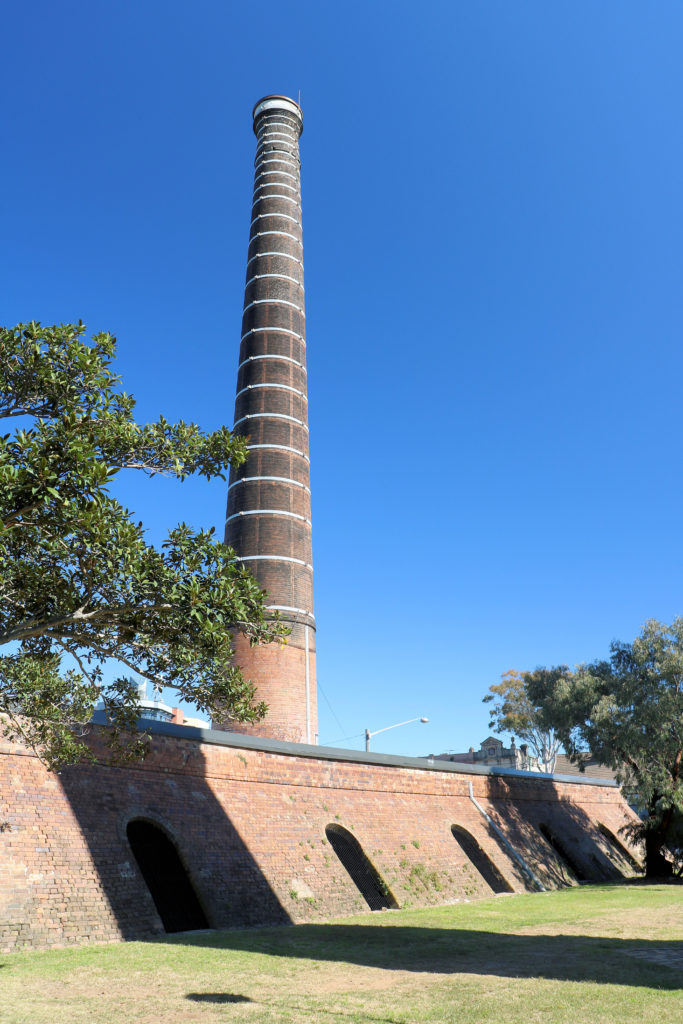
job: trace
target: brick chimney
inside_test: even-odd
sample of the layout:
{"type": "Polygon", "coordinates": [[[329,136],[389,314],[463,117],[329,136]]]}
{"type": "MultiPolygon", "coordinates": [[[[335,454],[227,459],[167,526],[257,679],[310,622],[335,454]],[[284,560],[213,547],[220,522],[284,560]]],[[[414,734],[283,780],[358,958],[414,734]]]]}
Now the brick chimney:
{"type": "Polygon", "coordinates": [[[250,648],[242,635],[236,637],[236,661],[257,688],[257,696],[270,706],[265,720],[254,727],[224,721],[221,728],[296,742],[316,742],[317,727],[308,426],[299,139],[304,125],[300,105],[283,96],[273,95],[261,99],[253,109],[253,127],[257,139],[254,185],[233,430],[248,437],[249,456],[246,464],[230,474],[225,539],[268,592],[267,607],[277,611],[292,629],[287,643],[250,648]]]}

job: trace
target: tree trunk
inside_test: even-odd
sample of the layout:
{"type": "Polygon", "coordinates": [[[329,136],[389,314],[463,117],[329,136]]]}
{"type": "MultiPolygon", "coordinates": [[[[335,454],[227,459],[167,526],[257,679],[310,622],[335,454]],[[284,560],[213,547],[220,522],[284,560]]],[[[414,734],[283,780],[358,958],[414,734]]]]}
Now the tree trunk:
{"type": "Polygon", "coordinates": [[[645,832],[645,856],[646,878],[650,879],[659,878],[670,878],[673,874],[673,863],[665,858],[662,851],[665,838],[661,830],[653,830],[645,832]]]}

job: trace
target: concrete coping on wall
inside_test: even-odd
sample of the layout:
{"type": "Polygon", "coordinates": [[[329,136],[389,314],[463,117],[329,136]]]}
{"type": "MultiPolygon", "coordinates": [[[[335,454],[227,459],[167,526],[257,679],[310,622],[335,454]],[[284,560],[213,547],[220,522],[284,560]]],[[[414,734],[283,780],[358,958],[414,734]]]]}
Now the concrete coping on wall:
{"type": "MultiPolygon", "coordinates": [[[[339,748],[291,742],[217,730],[205,729],[157,721],[140,719],[137,728],[152,735],[165,736],[204,744],[259,751],[293,757],[371,765],[467,775],[478,775],[512,777],[532,782],[549,783],[558,782],[612,788],[618,788],[618,784],[612,780],[572,775],[531,772],[516,769],[445,761],[423,757],[411,757],[371,752],[360,752],[339,748]]],[[[97,725],[106,725],[106,715],[99,710],[93,716],[92,722],[97,725]]]]}

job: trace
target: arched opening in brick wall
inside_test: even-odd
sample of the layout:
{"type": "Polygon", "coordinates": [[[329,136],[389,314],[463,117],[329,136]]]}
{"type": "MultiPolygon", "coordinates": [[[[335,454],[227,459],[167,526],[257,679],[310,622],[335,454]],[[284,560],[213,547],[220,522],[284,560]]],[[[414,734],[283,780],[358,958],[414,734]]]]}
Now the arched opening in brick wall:
{"type": "Polygon", "coordinates": [[[332,848],[371,910],[393,909],[398,907],[397,902],[379,873],[366,856],[359,842],[348,830],[337,824],[329,824],[324,831],[332,848]]]}
{"type": "Polygon", "coordinates": [[[586,874],[567,850],[566,846],[546,824],[540,823],[538,826],[539,831],[560,859],[567,869],[573,881],[587,881],[586,874]]]}
{"type": "Polygon", "coordinates": [[[472,834],[460,825],[452,824],[451,829],[452,835],[465,855],[494,893],[510,892],[514,890],[472,834]]]}
{"type": "Polygon", "coordinates": [[[634,871],[640,873],[644,872],[642,866],[616,834],[601,822],[597,822],[597,828],[614,850],[620,860],[625,861],[628,866],[634,871]]]}
{"type": "Polygon", "coordinates": [[[162,829],[148,820],[137,819],[129,822],[126,830],[129,843],[144,880],[149,890],[166,932],[175,932],[205,929],[210,927],[176,847],[162,829]]]}

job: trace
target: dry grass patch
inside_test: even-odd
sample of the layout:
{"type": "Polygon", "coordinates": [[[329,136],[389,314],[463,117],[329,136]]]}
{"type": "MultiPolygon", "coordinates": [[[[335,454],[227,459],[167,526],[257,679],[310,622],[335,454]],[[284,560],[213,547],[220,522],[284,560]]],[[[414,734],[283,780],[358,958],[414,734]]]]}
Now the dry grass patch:
{"type": "Polygon", "coordinates": [[[372,914],[336,922],[251,931],[198,933],[174,937],[163,943],[133,943],[0,957],[0,1021],[4,1024],[209,1024],[222,1021],[267,1024],[488,1024],[677,1024],[683,1019],[683,978],[678,963],[683,954],[683,886],[580,887],[562,892],[492,899],[469,905],[372,914]]]}

